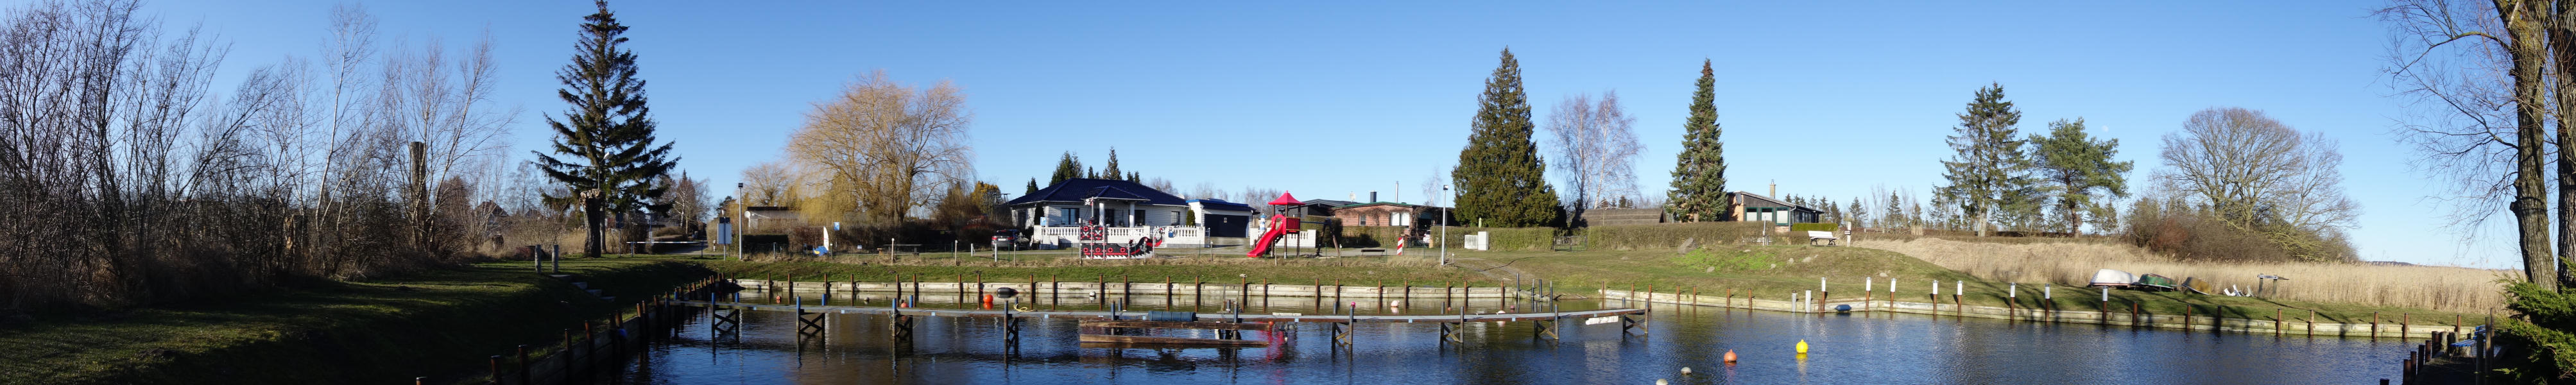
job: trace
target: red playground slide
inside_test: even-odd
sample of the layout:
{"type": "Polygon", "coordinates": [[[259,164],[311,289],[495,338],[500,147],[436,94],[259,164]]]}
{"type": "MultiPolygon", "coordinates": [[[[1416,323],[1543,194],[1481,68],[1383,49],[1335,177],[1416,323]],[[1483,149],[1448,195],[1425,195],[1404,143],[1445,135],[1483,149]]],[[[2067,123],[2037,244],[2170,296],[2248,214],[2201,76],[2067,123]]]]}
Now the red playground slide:
{"type": "Polygon", "coordinates": [[[1284,236],[1285,232],[1294,225],[1289,223],[1292,219],[1279,215],[1274,215],[1269,221],[1268,228],[1250,250],[1247,256],[1253,258],[1259,258],[1264,255],[1277,240],[1284,236]]]}

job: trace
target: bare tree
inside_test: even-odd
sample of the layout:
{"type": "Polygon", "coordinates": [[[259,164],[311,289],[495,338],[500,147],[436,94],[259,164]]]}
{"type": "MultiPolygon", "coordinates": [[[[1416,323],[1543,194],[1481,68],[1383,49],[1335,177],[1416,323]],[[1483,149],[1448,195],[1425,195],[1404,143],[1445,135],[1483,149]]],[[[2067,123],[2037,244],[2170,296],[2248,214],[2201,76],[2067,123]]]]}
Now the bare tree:
{"type": "MultiPolygon", "coordinates": [[[[2552,259],[2565,257],[2551,251],[2543,158],[2546,149],[2545,118],[2551,114],[2544,75],[2548,65],[2545,25],[2548,2],[2530,0],[2468,1],[2432,0],[2399,0],[2375,13],[2394,31],[2386,68],[2399,95],[2414,99],[2395,132],[2424,156],[2412,163],[2420,171],[2454,181],[2452,192],[2436,198],[2461,209],[2447,211],[2462,230],[2480,227],[2497,206],[2506,207],[2514,216],[2527,279],[2554,290],[2559,278],[2552,259]]],[[[2560,247],[2573,246],[2566,230],[2572,219],[2562,210],[2560,247]]],[[[2562,184],[2562,201],[2576,190],[2562,184]]],[[[2562,164],[2562,174],[2575,166],[2562,164]]],[[[2475,231],[2463,231],[2469,238],[2474,239],[2475,231]]]]}
{"type": "Polygon", "coordinates": [[[793,205],[793,196],[788,192],[796,181],[796,174],[791,163],[784,161],[772,161],[755,165],[743,171],[743,194],[748,205],[775,206],[793,205]]]}
{"type": "Polygon", "coordinates": [[[1588,208],[1607,207],[1618,198],[1635,194],[1634,161],[1641,148],[1631,127],[1635,120],[1624,113],[1615,91],[1608,91],[1596,103],[1587,95],[1569,96],[1552,111],[1547,126],[1551,135],[1549,144],[1560,154],[1553,164],[1567,181],[1572,199],[1570,207],[1576,218],[1588,208]]]}
{"type": "Polygon", "coordinates": [[[1227,195],[1225,191],[1212,182],[1199,182],[1191,189],[1189,194],[1192,199],[1210,199],[1232,201],[1227,195]]]}
{"type": "Polygon", "coordinates": [[[2314,233],[2322,233],[2350,225],[2361,209],[2344,194],[2338,169],[2342,160],[2335,142],[2320,133],[2301,133],[2257,111],[2228,107],[2204,110],[2191,116],[2180,132],[2164,135],[2160,157],[2166,165],[2155,176],[2168,190],[2193,197],[2232,225],[2251,230],[2267,223],[2314,233]]]}
{"type": "Polygon", "coordinates": [[[896,82],[880,70],[849,84],[841,95],[816,105],[803,128],[794,134],[789,149],[799,162],[811,166],[842,199],[854,199],[858,213],[870,223],[893,224],[916,208],[935,202],[950,184],[972,182],[971,151],[966,141],[970,117],[961,91],[946,81],[921,90],[896,82]]]}

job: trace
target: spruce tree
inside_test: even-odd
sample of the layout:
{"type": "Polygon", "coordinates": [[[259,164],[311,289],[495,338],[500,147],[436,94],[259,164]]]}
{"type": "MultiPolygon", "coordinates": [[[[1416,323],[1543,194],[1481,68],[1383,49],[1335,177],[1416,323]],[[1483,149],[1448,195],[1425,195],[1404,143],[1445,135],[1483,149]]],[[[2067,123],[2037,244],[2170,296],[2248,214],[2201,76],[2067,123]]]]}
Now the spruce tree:
{"type": "Polygon", "coordinates": [[[2022,152],[2024,144],[2015,127],[2021,114],[2005,97],[2004,90],[1998,82],[1978,90],[1963,113],[1959,114],[1960,124],[1954,128],[1956,134],[1947,137],[1947,143],[1957,153],[1949,160],[1943,161],[1945,177],[1950,184],[1938,188],[1940,194],[1956,205],[1980,236],[1985,236],[1996,213],[2014,214],[2037,207],[2027,204],[2036,194],[2028,170],[2032,161],[2022,152]]]}
{"type": "Polygon", "coordinates": [[[1124,178],[1128,175],[1121,170],[1116,152],[1113,146],[1109,151],[1107,160],[1105,166],[1101,169],[1099,174],[1101,179],[1120,179],[1124,178]]]}
{"type": "Polygon", "coordinates": [[[1028,183],[1023,196],[1033,195],[1037,193],[1040,188],[1035,178],[1032,178],[1028,183]]]}
{"type": "Polygon", "coordinates": [[[1683,222],[1732,220],[1732,201],[1728,196],[1725,185],[1726,164],[1723,158],[1722,127],[1717,121],[1718,114],[1714,105],[1714,76],[1710,61],[1704,60],[1701,77],[1696,81],[1696,88],[1684,127],[1683,149],[1678,155],[1668,192],[1667,209],[1674,220],[1683,222]]]}
{"type": "Polygon", "coordinates": [[[1062,182],[1067,179],[1080,178],[1086,177],[1083,173],[1085,169],[1080,163],[1077,156],[1072,152],[1069,151],[1064,153],[1050,178],[1048,185],[1051,186],[1062,182]]]}
{"type": "Polygon", "coordinates": [[[1506,48],[1501,54],[1500,64],[1487,81],[1485,89],[1478,99],[1479,107],[1471,124],[1471,134],[1452,176],[1457,188],[1457,218],[1466,221],[1484,220],[1484,225],[1502,227],[1527,227],[1551,225],[1558,222],[1558,198],[1544,177],[1544,164],[1533,141],[1535,127],[1516,60],[1506,48]]]}
{"type": "Polygon", "coordinates": [[[571,105],[563,115],[545,117],[556,133],[551,151],[563,159],[536,150],[536,163],[551,178],[568,186],[569,196],[546,196],[549,201],[568,202],[578,199],[589,234],[584,253],[596,258],[604,249],[604,222],[609,215],[623,215],[639,210],[666,212],[671,205],[659,202],[666,186],[655,182],[666,174],[678,158],[669,156],[670,143],[655,144],[655,124],[649,115],[643,80],[637,77],[636,54],[620,47],[629,39],[621,36],[629,27],[621,25],[603,0],[595,2],[598,12],[585,17],[573,60],[556,74],[563,87],[557,96],[571,105]]]}

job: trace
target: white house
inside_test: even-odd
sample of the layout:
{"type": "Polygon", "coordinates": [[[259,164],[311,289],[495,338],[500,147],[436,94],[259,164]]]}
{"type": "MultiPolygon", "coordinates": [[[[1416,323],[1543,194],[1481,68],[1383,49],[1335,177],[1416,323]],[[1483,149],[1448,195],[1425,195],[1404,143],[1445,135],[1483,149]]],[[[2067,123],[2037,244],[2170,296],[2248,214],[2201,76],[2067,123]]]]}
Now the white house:
{"type": "Polygon", "coordinates": [[[1105,232],[1109,242],[1124,243],[1146,236],[1163,237],[1167,244],[1204,244],[1206,229],[1191,225],[1188,216],[1201,211],[1182,198],[1137,183],[1122,180],[1075,178],[1062,181],[1031,194],[1013,199],[1004,205],[1023,228],[1030,228],[1030,241],[1071,246],[1078,238],[1080,225],[1087,220],[1093,220],[1107,227],[1105,232]]]}

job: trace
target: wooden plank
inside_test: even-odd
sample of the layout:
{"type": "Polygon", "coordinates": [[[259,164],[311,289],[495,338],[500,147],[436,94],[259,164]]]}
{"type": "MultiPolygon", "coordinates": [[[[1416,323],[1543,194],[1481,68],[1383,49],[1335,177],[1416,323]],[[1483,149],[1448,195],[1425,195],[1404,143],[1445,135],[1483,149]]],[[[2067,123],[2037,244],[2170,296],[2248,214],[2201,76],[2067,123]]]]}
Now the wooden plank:
{"type": "Polygon", "coordinates": [[[1103,335],[1085,334],[1079,336],[1079,341],[1085,343],[1127,344],[1136,345],[1180,345],[1264,347],[1269,346],[1269,342],[1265,340],[1245,340],[1168,337],[1133,336],[1103,335]]]}
{"type": "Polygon", "coordinates": [[[1079,327],[1128,328],[1185,329],[1244,330],[1271,330],[1271,325],[1267,323],[1198,322],[1118,320],[1114,321],[1098,320],[1083,320],[1079,322],[1079,327]]]}

